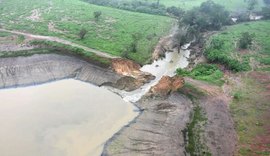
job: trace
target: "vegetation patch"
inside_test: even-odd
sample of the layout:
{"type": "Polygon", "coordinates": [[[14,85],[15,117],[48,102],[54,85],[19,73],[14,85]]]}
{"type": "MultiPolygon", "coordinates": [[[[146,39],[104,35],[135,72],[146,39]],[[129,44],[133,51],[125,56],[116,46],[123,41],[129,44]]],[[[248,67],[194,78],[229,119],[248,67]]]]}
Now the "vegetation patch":
{"type": "Polygon", "coordinates": [[[1,32],[0,30],[0,37],[6,37],[11,36],[11,34],[6,32],[1,32]]]}
{"type": "MultiPolygon", "coordinates": [[[[201,5],[202,3],[208,1],[206,0],[136,0],[137,1],[144,2],[157,3],[157,1],[159,1],[159,3],[166,6],[167,7],[176,6],[174,7],[179,7],[183,9],[188,10],[192,9],[193,7],[197,7],[201,5]]],[[[246,11],[248,6],[248,5],[247,1],[243,0],[212,0],[216,3],[222,5],[224,5],[226,9],[227,9],[230,11],[246,11]]],[[[269,1],[267,0],[258,0],[258,4],[255,6],[255,10],[260,10],[261,7],[265,5],[264,1],[269,1]]],[[[134,0],[121,0],[127,2],[134,1],[134,0]]]]}
{"type": "Polygon", "coordinates": [[[16,57],[18,57],[23,56],[23,57],[27,56],[31,56],[35,54],[47,54],[52,53],[54,52],[50,49],[44,48],[37,48],[39,49],[24,50],[11,52],[9,51],[1,51],[0,54],[0,58],[16,57]]]}
{"type": "Polygon", "coordinates": [[[1,2],[0,8],[1,20],[1,27],[6,29],[22,31],[39,35],[54,36],[68,40],[85,46],[109,53],[117,56],[121,56],[123,52],[127,50],[133,42],[132,34],[142,34],[137,43],[137,52],[128,52],[128,57],[141,64],[147,63],[151,56],[153,50],[160,38],[168,33],[174,20],[168,17],[132,12],[106,7],[99,6],[91,4],[78,0],[53,0],[49,1],[37,0],[6,0],[1,2]],[[82,29],[86,30],[87,34],[81,40],[79,34],[82,29]],[[31,16],[34,9],[38,13],[39,17],[34,19],[31,16]],[[97,21],[95,13],[102,12],[97,21]]]}
{"type": "Polygon", "coordinates": [[[194,86],[188,83],[185,83],[184,87],[179,90],[179,92],[187,96],[192,100],[194,107],[193,112],[191,115],[191,121],[192,122],[188,123],[187,128],[184,132],[187,137],[186,150],[191,156],[195,156],[199,155],[206,156],[211,156],[211,153],[210,153],[208,148],[203,142],[201,134],[202,134],[204,125],[206,124],[207,120],[206,116],[201,108],[198,103],[198,98],[203,96],[206,94],[194,86]]]}
{"type": "Polygon", "coordinates": [[[223,79],[222,81],[223,76],[223,72],[219,70],[217,66],[212,64],[198,64],[197,66],[190,71],[183,69],[177,69],[176,73],[181,76],[188,76],[194,78],[192,79],[202,80],[208,82],[212,84],[219,85],[219,86],[223,85],[224,81],[223,79]]]}
{"type": "Polygon", "coordinates": [[[89,52],[86,51],[80,48],[70,46],[55,42],[35,40],[31,42],[32,45],[39,46],[43,49],[49,49],[49,51],[53,53],[68,54],[77,56],[90,62],[104,67],[107,67],[111,65],[111,60],[107,58],[101,57],[93,53],[89,52]]]}
{"type": "Polygon", "coordinates": [[[206,56],[210,62],[215,62],[226,65],[230,69],[236,71],[246,71],[251,69],[250,64],[250,58],[253,58],[263,65],[261,66],[265,69],[265,65],[269,65],[270,55],[270,35],[269,37],[270,31],[269,29],[270,25],[270,21],[259,21],[255,22],[244,23],[228,27],[223,31],[213,36],[205,51],[206,56]],[[243,41],[249,44],[243,46],[247,48],[247,50],[243,50],[243,47],[239,46],[239,42],[242,37],[246,39],[250,36],[248,34],[252,34],[252,41],[243,41]],[[249,42],[252,42],[252,45],[250,46],[249,42]]]}

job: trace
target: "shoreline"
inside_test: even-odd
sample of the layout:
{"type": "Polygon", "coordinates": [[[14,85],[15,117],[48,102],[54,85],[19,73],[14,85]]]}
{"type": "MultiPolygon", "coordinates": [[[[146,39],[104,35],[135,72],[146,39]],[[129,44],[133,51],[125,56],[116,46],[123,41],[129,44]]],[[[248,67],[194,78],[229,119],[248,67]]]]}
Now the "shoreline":
{"type": "MultiPolygon", "coordinates": [[[[52,79],[46,81],[36,82],[24,84],[25,83],[11,85],[9,86],[4,86],[0,84],[0,90],[12,89],[29,87],[51,83],[58,81],[69,79],[72,79],[77,80],[82,82],[87,83],[94,85],[98,87],[102,87],[102,84],[98,85],[97,86],[96,82],[86,81],[76,78],[76,75],[72,76],[69,76],[60,78],[52,79]]],[[[125,125],[116,133],[105,142],[103,146],[101,155],[103,155],[102,153],[103,153],[107,146],[108,142],[112,142],[115,137],[119,135],[121,135],[121,131],[126,127],[136,122],[136,119],[141,115],[143,111],[136,103],[130,102],[129,103],[132,104],[134,107],[135,105],[136,110],[132,110],[135,112],[138,112],[138,114],[135,118],[125,125]]],[[[105,89],[122,98],[120,95],[106,88],[103,89],[105,89]]],[[[80,59],[73,56],[61,55],[61,57],[64,56],[71,57],[76,59],[80,59]]],[[[43,54],[46,55],[59,55],[57,54],[43,54]]],[[[6,58],[0,58],[0,60],[3,59],[8,59],[6,58]]],[[[19,58],[13,57],[13,59],[17,59],[19,58]]],[[[86,62],[87,64],[91,64],[92,63],[86,62]]],[[[39,56],[41,54],[35,54],[39,56]]],[[[96,65],[92,64],[94,65],[92,66],[98,66],[96,65]]],[[[107,69],[105,69],[109,71],[111,70],[107,69]]],[[[31,57],[33,56],[29,56],[27,57],[31,57]]],[[[128,104],[128,102],[126,102],[127,104],[128,104]]],[[[22,58],[24,57],[19,57],[22,58]]],[[[0,73],[2,76],[1,72],[0,73]]],[[[117,75],[116,72],[115,74],[117,75]]],[[[1,66],[0,68],[1,70],[1,66]]],[[[42,53],[41,55],[42,56],[42,53]]]]}
{"type": "MultiPolygon", "coordinates": [[[[109,69],[102,68],[77,58],[68,56],[53,54],[44,54],[40,55],[38,54],[26,57],[4,58],[0,58],[0,88],[3,89],[16,88],[20,87],[35,86],[35,85],[48,83],[59,80],[68,79],[73,79],[78,80],[95,85],[99,87],[108,82],[115,83],[122,77],[109,69]]],[[[151,105],[153,101],[145,101],[141,99],[139,102],[134,103],[130,102],[132,104],[137,108],[139,112],[138,116],[124,126],[115,134],[107,141],[104,144],[102,155],[111,155],[108,152],[111,145],[118,137],[123,135],[123,132],[126,132],[128,128],[138,124],[143,115],[148,112],[148,108],[143,105],[151,105]]],[[[155,115],[149,119],[154,120],[159,117],[159,113],[151,115],[155,115]]],[[[155,129],[151,123],[149,125],[150,131],[155,129]]],[[[162,131],[166,132],[168,128],[166,128],[162,131]]],[[[173,110],[176,106],[171,106],[173,110]]],[[[162,117],[161,120],[168,119],[162,117]]],[[[137,131],[135,135],[139,135],[137,131]]],[[[159,103],[163,101],[160,99],[159,103]]],[[[155,107],[159,104],[156,103],[155,107]]],[[[155,111],[156,107],[152,110],[155,111]]],[[[189,115],[189,112],[185,113],[189,115]]],[[[165,135],[161,137],[167,137],[165,135]]],[[[169,137],[172,139],[175,137],[169,137]]],[[[186,123],[182,125],[183,127],[186,123]]],[[[164,103],[166,100],[163,100],[164,103]]],[[[182,139],[179,139],[180,142],[182,139]]],[[[168,110],[164,110],[165,112],[168,110]]],[[[166,144],[170,145],[169,143],[166,144]]]]}
{"type": "MultiPolygon", "coordinates": [[[[102,156],[116,155],[117,156],[134,155],[148,154],[169,156],[172,155],[186,155],[186,139],[183,133],[186,129],[188,123],[193,119],[189,118],[193,111],[193,105],[191,100],[186,95],[178,93],[174,93],[164,98],[151,98],[144,96],[137,102],[128,102],[134,106],[139,110],[133,110],[139,112],[137,116],[123,127],[103,144],[102,156]]],[[[54,54],[36,54],[24,57],[25,56],[16,57],[0,58],[0,89],[5,89],[32,86],[43,84],[65,79],[74,79],[100,87],[105,86],[108,84],[116,84],[123,76],[116,73],[110,68],[102,67],[97,64],[87,61],[82,58],[71,55],[54,54]]],[[[211,119],[213,112],[224,112],[218,108],[211,109],[206,105],[216,104],[212,101],[215,97],[210,96],[206,100],[202,100],[200,106],[203,107],[211,119]]],[[[218,125],[219,121],[214,118],[206,128],[206,131],[210,127],[218,125]]],[[[215,135],[221,135],[221,140],[225,139],[222,132],[215,131],[215,135]]],[[[225,113],[226,115],[220,119],[222,120],[228,118],[229,114],[225,113]]],[[[213,138],[209,138],[204,144],[209,144],[213,138]]],[[[118,96],[122,97],[118,94],[105,87],[105,88],[118,96]]],[[[216,152],[214,147],[210,148],[212,152],[216,152]]],[[[223,141],[222,140],[219,145],[224,146],[223,141]]],[[[232,135],[232,138],[227,140],[231,141],[235,138],[232,135]]],[[[230,128],[231,120],[228,126],[230,128]]],[[[226,107],[224,111],[228,111],[226,107]]],[[[208,134],[202,134],[206,136],[208,134]]],[[[189,63],[189,68],[191,64],[189,63]]]]}

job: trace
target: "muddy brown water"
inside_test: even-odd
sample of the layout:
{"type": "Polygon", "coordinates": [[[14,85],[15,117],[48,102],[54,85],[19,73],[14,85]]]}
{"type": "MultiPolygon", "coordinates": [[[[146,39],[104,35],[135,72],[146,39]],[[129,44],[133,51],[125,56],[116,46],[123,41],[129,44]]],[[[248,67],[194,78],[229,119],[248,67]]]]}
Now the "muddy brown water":
{"type": "Polygon", "coordinates": [[[0,132],[0,155],[3,156],[96,156],[101,154],[104,143],[125,125],[134,119],[138,114],[137,108],[133,105],[124,101],[117,95],[103,88],[100,88],[93,85],[72,79],[68,79],[45,84],[41,85],[21,88],[7,89],[0,90],[0,121],[1,125],[0,132]]]}

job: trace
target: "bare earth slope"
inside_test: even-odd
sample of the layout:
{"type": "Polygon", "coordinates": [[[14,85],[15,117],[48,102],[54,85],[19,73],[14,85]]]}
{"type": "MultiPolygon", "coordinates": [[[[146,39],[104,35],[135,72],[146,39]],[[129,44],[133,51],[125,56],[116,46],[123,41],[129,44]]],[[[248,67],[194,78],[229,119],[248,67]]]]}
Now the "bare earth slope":
{"type": "Polygon", "coordinates": [[[34,55],[30,57],[5,58],[0,58],[0,88],[12,87],[19,86],[36,84],[67,78],[73,78],[92,83],[99,86],[106,82],[110,82],[114,83],[121,77],[112,71],[96,66],[90,64],[86,62],[73,57],[51,54],[47,55],[34,55]]]}
{"type": "Polygon", "coordinates": [[[166,99],[152,99],[144,98],[135,104],[144,111],[142,113],[131,125],[125,127],[108,142],[105,147],[104,151],[102,155],[105,156],[111,155],[116,156],[139,156],[149,155],[168,156],[185,155],[185,148],[184,137],[182,132],[185,128],[187,123],[189,120],[190,111],[192,110],[192,105],[190,100],[184,96],[177,93],[171,95],[166,99]]]}

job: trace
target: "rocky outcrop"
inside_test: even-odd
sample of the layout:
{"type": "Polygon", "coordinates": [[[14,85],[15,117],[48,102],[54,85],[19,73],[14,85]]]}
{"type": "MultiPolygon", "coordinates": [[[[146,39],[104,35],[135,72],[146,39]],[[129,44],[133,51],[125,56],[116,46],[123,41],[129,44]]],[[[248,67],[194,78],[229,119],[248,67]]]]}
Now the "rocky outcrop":
{"type": "Polygon", "coordinates": [[[125,127],[106,143],[102,156],[142,156],[146,155],[167,156],[182,156],[186,155],[185,150],[184,136],[182,132],[183,132],[189,119],[190,113],[192,109],[192,104],[190,100],[184,96],[177,93],[172,93],[169,97],[165,99],[151,98],[144,98],[135,104],[143,110],[139,116],[129,125],[125,127]]]}
{"type": "Polygon", "coordinates": [[[141,66],[138,64],[130,60],[120,58],[118,59],[113,59],[112,62],[112,69],[117,73],[126,77],[121,78],[116,84],[112,84],[110,85],[116,88],[121,89],[128,91],[132,91],[139,88],[140,87],[146,83],[148,83],[155,78],[154,76],[149,73],[144,72],[140,71],[141,66]]]}
{"type": "Polygon", "coordinates": [[[161,96],[162,97],[169,95],[172,92],[174,92],[183,87],[183,86],[185,82],[183,78],[178,76],[171,77],[167,76],[163,76],[160,81],[159,81],[157,85],[153,86],[150,90],[149,95],[161,96]]]}
{"type": "Polygon", "coordinates": [[[59,55],[53,54],[47,54],[45,55],[35,55],[28,57],[4,58],[0,58],[0,88],[14,87],[18,86],[38,84],[56,80],[68,78],[72,78],[80,80],[94,84],[99,86],[105,83],[115,83],[122,77],[110,70],[93,65],[89,63],[73,57],[59,55]]]}

